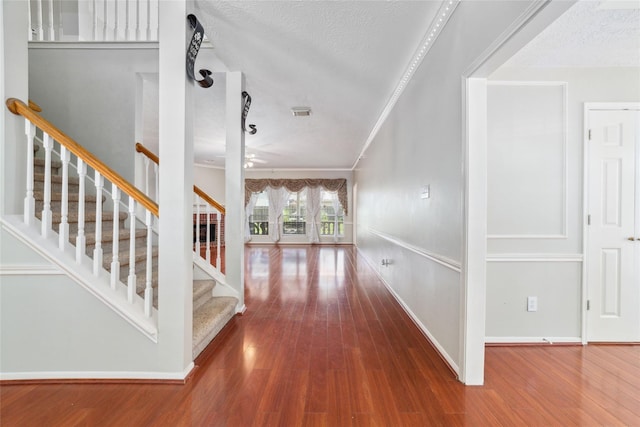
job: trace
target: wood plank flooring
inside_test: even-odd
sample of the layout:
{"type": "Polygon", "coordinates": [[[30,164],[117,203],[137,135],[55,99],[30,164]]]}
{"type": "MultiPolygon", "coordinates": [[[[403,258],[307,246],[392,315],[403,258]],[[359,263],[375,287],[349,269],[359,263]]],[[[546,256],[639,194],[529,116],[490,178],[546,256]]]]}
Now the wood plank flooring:
{"type": "Polygon", "coordinates": [[[407,426],[640,426],[640,346],[487,347],[485,387],[466,387],[458,381],[355,250],[350,246],[274,247],[255,246],[246,248],[246,315],[236,317],[196,362],[199,367],[187,385],[94,384],[5,385],[1,387],[0,425],[8,426],[407,426]]]}

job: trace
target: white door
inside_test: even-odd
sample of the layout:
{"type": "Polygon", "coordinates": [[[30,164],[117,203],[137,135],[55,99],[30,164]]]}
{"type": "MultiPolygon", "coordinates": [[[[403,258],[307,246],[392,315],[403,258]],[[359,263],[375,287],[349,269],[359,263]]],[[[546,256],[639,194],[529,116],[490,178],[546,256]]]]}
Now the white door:
{"type": "Polygon", "coordinates": [[[636,110],[588,110],[586,119],[589,133],[587,165],[588,171],[588,190],[587,277],[588,306],[587,317],[587,341],[632,342],[640,341],[640,208],[638,204],[640,188],[640,171],[638,157],[640,153],[640,112],[636,110]]]}

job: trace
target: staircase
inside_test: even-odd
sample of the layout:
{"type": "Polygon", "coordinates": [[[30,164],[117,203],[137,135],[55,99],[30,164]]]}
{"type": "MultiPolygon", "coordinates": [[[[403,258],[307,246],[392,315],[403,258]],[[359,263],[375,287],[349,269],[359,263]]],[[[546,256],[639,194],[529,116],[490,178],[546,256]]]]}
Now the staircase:
{"type": "MultiPolygon", "coordinates": [[[[112,270],[114,237],[118,244],[119,277],[125,279],[134,271],[136,279],[135,292],[144,299],[147,277],[147,228],[136,228],[133,234],[135,241],[135,255],[131,258],[130,247],[131,232],[127,223],[129,215],[125,212],[119,212],[115,219],[112,208],[105,209],[107,197],[102,195],[101,231],[100,241],[103,253],[102,268],[106,271],[103,275],[108,276],[112,270]],[[113,220],[119,221],[118,236],[113,235],[113,220]],[[133,258],[134,265],[130,265],[133,258]]],[[[215,275],[211,275],[211,280],[194,280],[192,284],[193,288],[193,333],[192,350],[193,358],[197,357],[235,314],[238,299],[232,296],[213,296],[219,283],[214,279],[215,275]]],[[[62,219],[61,209],[63,196],[62,190],[61,161],[51,159],[51,193],[52,229],[57,232],[62,219]]],[[[92,259],[97,240],[96,225],[97,216],[96,212],[97,200],[96,195],[86,194],[84,198],[84,234],[86,242],[86,255],[92,259]]],[[[68,210],[67,221],[69,229],[69,244],[75,246],[79,228],[78,206],[80,181],[78,177],[68,176],[68,210]]],[[[34,144],[34,192],[36,217],[41,220],[44,205],[45,181],[45,158],[38,157],[39,145],[34,144]]],[[[152,265],[151,284],[153,291],[153,307],[158,310],[158,246],[153,244],[150,257],[152,265]]]]}

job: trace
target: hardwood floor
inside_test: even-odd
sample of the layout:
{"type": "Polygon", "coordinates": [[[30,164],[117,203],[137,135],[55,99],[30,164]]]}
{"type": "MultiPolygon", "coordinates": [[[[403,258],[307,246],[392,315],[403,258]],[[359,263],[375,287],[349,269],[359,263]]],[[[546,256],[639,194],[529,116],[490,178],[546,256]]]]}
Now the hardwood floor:
{"type": "Polygon", "coordinates": [[[246,248],[246,314],[236,317],[196,362],[199,367],[187,385],[95,384],[4,385],[1,389],[1,426],[405,426],[640,426],[640,346],[489,347],[486,351],[486,386],[469,388],[461,385],[362,259],[352,247],[253,247],[246,248]]]}

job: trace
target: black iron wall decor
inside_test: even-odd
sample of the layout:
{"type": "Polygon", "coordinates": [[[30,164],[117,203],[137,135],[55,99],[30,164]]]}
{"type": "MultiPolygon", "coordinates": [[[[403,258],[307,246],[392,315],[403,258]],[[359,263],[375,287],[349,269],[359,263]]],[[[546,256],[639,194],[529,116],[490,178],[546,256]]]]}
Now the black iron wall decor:
{"type": "Polygon", "coordinates": [[[242,93],[243,100],[243,104],[242,121],[241,125],[244,132],[248,132],[251,136],[257,133],[256,125],[252,124],[248,125],[251,130],[249,132],[246,127],[246,119],[248,115],[251,104],[251,97],[245,90],[242,93]]]}
{"type": "Polygon", "coordinates": [[[187,51],[186,60],[186,68],[188,76],[197,82],[201,87],[206,88],[211,87],[214,82],[211,76],[212,72],[206,69],[200,69],[199,72],[203,79],[201,80],[197,80],[194,70],[195,61],[204,37],[204,29],[195,15],[189,14],[187,18],[191,27],[194,31],[190,44],[187,51]]]}

